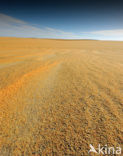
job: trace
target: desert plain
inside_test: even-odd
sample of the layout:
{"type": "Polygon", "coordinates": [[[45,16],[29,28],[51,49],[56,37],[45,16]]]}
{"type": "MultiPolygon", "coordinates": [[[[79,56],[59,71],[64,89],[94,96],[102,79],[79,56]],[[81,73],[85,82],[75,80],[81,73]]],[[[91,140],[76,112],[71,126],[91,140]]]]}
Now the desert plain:
{"type": "Polygon", "coordinates": [[[0,40],[0,156],[65,156],[81,156],[96,155],[92,153],[88,153],[90,143],[96,148],[99,144],[103,146],[123,147],[123,64],[123,42],[117,41],[76,40],[45,39],[21,38],[1,37],[0,40]]]}

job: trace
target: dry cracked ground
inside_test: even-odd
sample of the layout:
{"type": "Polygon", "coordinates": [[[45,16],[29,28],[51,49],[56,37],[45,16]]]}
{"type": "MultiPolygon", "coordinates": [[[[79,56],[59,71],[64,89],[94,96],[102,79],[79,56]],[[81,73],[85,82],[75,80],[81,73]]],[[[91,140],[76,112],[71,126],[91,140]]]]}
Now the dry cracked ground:
{"type": "Polygon", "coordinates": [[[37,39],[7,38],[0,38],[0,156],[80,156],[95,155],[88,152],[90,143],[96,148],[98,144],[116,147],[118,146],[123,147],[123,100],[122,102],[123,92],[123,42],[99,41],[75,40],[59,40],[37,39]]]}

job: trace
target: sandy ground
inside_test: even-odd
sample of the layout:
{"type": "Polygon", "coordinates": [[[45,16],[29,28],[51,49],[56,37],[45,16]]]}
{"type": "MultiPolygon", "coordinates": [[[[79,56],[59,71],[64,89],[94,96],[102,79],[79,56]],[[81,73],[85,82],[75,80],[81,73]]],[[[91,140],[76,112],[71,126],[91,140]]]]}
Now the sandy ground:
{"type": "Polygon", "coordinates": [[[96,148],[98,144],[116,147],[117,146],[123,147],[123,101],[122,102],[123,92],[123,42],[95,41],[86,41],[59,40],[37,39],[0,38],[0,156],[29,156],[33,155],[38,156],[87,156],[90,144],[94,145],[96,148]]]}

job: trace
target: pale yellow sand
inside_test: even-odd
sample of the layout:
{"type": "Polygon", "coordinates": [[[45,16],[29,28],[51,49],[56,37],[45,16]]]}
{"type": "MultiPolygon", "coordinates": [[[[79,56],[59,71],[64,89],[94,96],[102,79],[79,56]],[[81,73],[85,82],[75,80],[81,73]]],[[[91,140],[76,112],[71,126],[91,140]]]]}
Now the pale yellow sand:
{"type": "Polygon", "coordinates": [[[123,95],[123,42],[89,41],[58,40],[38,39],[0,38],[0,156],[29,156],[33,155],[54,156],[60,156],[69,155],[73,156],[88,155],[89,144],[93,144],[96,148],[100,143],[103,147],[104,145],[115,146],[122,146],[123,130],[123,103],[122,99],[123,95]]]}

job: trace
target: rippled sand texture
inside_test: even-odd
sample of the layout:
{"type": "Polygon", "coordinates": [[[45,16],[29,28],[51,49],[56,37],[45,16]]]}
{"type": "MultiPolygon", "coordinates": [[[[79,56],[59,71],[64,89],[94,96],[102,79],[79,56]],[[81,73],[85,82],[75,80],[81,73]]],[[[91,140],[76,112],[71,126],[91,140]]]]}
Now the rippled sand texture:
{"type": "Polygon", "coordinates": [[[96,148],[99,144],[113,146],[122,146],[123,130],[123,100],[122,102],[123,92],[123,42],[90,41],[68,40],[29,39],[9,38],[0,38],[0,156],[29,156],[33,155],[38,156],[61,156],[68,155],[73,156],[88,155],[89,144],[93,144],[96,148]]]}

